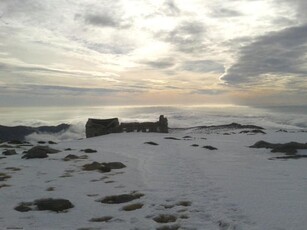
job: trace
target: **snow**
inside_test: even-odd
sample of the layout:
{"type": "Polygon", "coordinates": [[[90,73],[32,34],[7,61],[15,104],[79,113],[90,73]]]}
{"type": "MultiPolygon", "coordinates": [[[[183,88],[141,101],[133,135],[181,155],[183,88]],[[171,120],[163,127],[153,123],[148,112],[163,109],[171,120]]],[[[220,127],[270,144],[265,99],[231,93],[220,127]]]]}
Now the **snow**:
{"type": "MultiPolygon", "coordinates": [[[[265,130],[266,135],[260,134],[253,135],[239,134],[240,130],[221,130],[209,132],[203,132],[192,130],[176,130],[169,134],[147,133],[123,133],[72,141],[65,141],[51,147],[63,151],[55,154],[51,154],[45,159],[21,159],[21,153],[29,147],[16,148],[18,155],[8,157],[0,160],[0,172],[10,174],[11,178],[1,184],[11,185],[0,189],[1,208],[0,213],[0,229],[80,229],[84,228],[97,229],[155,229],[161,226],[179,225],[180,229],[237,230],[243,229],[258,230],[304,230],[307,225],[307,180],[306,159],[294,160],[269,160],[270,157],[283,155],[278,153],[271,153],[269,149],[253,149],[247,147],[260,140],[276,143],[283,143],[291,141],[306,143],[306,133],[297,131],[285,133],[280,133],[273,129],[265,130]],[[64,213],[57,213],[46,211],[17,212],[13,209],[21,202],[28,202],[42,198],[62,198],[70,200],[76,206],[64,213]],[[94,171],[83,171],[81,166],[94,161],[103,162],[120,161],[128,167],[105,173],[94,171]],[[129,193],[135,191],[142,193],[146,196],[132,202],[120,204],[103,204],[97,201],[105,196],[129,193]],[[96,149],[98,153],[88,153],[88,159],[67,161],[61,160],[69,154],[84,155],[80,150],[87,148],[96,149]],[[171,214],[177,217],[176,222],[165,224],[156,223],[153,218],[161,214],[171,214]],[[135,203],[144,203],[143,208],[129,212],[121,210],[123,206],[135,203]],[[103,216],[112,216],[111,221],[100,223],[90,222],[89,219],[103,216]],[[205,145],[211,145],[219,149],[211,151],[201,147],[205,145]],[[191,201],[191,206],[179,206],[180,201],[191,201]],[[6,167],[19,167],[21,171],[10,171],[6,167]],[[157,146],[143,144],[148,141],[157,142],[157,146]],[[192,136],[191,140],[183,140],[182,137],[188,135],[192,136]],[[163,139],[170,136],[182,139],[178,140],[163,139]],[[236,134],[223,135],[223,131],[236,134]],[[52,186],[55,191],[45,191],[52,186]],[[63,150],[72,147],[72,152],[63,150]],[[184,214],[188,219],[179,218],[184,214]],[[191,147],[196,143],[200,147],[191,147]]],[[[307,150],[299,150],[299,154],[307,154],[307,150]]]]}

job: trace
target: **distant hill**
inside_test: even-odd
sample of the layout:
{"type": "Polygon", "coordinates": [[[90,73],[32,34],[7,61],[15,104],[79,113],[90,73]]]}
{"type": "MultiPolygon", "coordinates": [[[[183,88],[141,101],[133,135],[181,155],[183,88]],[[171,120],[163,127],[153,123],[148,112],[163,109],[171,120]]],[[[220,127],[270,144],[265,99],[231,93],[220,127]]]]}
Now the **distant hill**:
{"type": "Polygon", "coordinates": [[[38,127],[20,126],[16,126],[12,127],[8,126],[4,126],[0,125],[0,140],[7,141],[14,140],[18,140],[23,141],[27,135],[29,135],[33,133],[56,133],[67,130],[70,126],[69,124],[59,124],[61,125],[53,126],[42,126],[38,127]]]}

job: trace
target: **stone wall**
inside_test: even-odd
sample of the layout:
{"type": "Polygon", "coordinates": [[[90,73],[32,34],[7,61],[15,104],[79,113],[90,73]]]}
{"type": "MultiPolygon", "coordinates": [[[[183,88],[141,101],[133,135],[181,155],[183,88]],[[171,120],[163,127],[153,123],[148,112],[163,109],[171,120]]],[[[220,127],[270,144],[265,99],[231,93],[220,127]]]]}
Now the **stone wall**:
{"type": "Polygon", "coordinates": [[[162,115],[159,117],[159,121],[155,122],[139,122],[123,123],[119,124],[118,118],[106,119],[88,119],[87,123],[86,124],[86,136],[87,138],[92,137],[109,134],[109,133],[132,132],[151,132],[168,133],[168,123],[167,118],[162,115]]]}

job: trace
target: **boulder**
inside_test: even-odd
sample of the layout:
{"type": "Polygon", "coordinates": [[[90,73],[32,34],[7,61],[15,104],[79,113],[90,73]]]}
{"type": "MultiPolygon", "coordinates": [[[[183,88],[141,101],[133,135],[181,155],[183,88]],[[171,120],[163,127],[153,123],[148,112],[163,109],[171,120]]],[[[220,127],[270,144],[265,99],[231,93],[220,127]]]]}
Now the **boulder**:
{"type": "Polygon", "coordinates": [[[108,196],[104,198],[100,201],[101,203],[112,204],[116,204],[129,202],[133,200],[141,198],[145,194],[137,193],[133,193],[129,194],[124,194],[118,195],[108,196]]]}
{"type": "Polygon", "coordinates": [[[16,149],[11,149],[13,150],[7,150],[2,153],[4,155],[8,156],[12,155],[16,155],[18,153],[14,150],[16,149]]]}
{"type": "Polygon", "coordinates": [[[110,172],[111,170],[111,168],[106,165],[103,164],[105,163],[92,162],[94,163],[88,164],[83,165],[83,170],[88,171],[92,171],[97,170],[104,173],[105,172],[110,172]]]}
{"type": "Polygon", "coordinates": [[[103,163],[101,164],[111,169],[121,169],[126,167],[127,166],[120,162],[110,162],[108,163],[103,163]]]}
{"type": "Polygon", "coordinates": [[[53,154],[58,153],[61,151],[48,147],[50,146],[36,146],[27,151],[27,153],[42,153],[53,154]]]}
{"type": "Polygon", "coordinates": [[[68,200],[64,199],[57,199],[47,198],[49,199],[45,199],[35,200],[33,204],[37,206],[38,210],[48,210],[56,212],[60,212],[74,207],[72,203],[68,200]]]}

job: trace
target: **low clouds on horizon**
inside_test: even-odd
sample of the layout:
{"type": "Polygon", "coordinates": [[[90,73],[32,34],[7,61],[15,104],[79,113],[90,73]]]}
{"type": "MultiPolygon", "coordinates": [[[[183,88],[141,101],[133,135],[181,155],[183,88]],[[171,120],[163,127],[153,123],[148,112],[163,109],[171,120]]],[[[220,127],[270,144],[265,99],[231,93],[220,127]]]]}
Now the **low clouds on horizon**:
{"type": "Polygon", "coordinates": [[[246,1],[248,0],[208,1],[159,0],[107,1],[90,0],[86,1],[56,0],[52,1],[42,0],[0,1],[0,85],[1,89],[0,96],[4,96],[7,104],[20,104],[19,98],[30,95],[33,91],[42,103],[47,105],[51,95],[57,97],[60,92],[65,105],[65,96],[80,95],[79,100],[86,102],[96,97],[103,104],[113,96],[115,101],[134,104],[154,102],[153,94],[173,95],[169,103],[180,103],[183,97],[189,98],[186,103],[225,103],[225,98],[230,98],[233,103],[253,105],[263,104],[307,104],[307,66],[306,62],[307,52],[307,17],[304,11],[307,5],[304,0],[270,0],[246,1]],[[287,101],[277,101],[278,95],[288,95],[287,101]],[[139,102],[136,95],[143,98],[139,102]],[[128,100],[121,100],[123,96],[128,100]]]}

